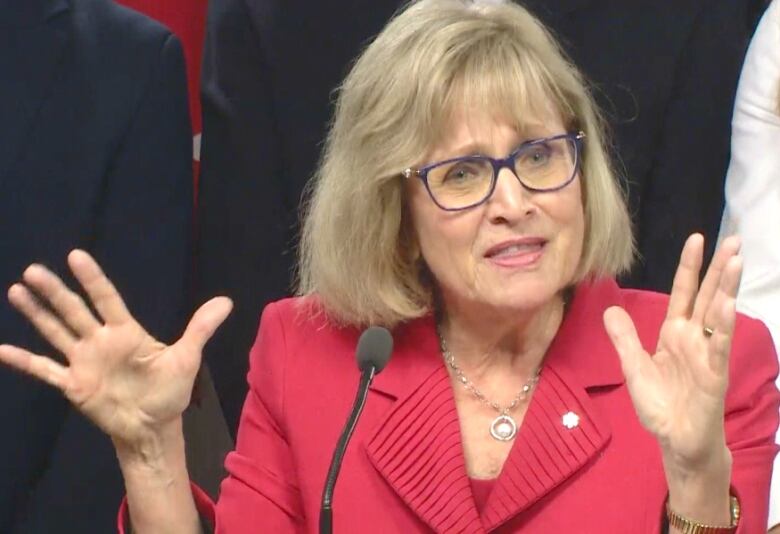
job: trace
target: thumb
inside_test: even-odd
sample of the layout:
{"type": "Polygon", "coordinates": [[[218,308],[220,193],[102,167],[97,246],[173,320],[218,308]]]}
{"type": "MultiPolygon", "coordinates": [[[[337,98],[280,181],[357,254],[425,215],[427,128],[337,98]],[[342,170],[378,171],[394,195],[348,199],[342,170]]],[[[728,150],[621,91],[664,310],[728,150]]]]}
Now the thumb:
{"type": "Polygon", "coordinates": [[[232,300],[226,297],[215,297],[205,303],[195,312],[179,342],[186,345],[192,350],[201,352],[206,343],[213,335],[216,330],[224,321],[232,310],[233,306],[232,300]]]}
{"type": "Polygon", "coordinates": [[[641,344],[634,324],[627,312],[622,307],[613,306],[604,311],[603,319],[606,330],[620,358],[622,369],[627,382],[631,383],[638,374],[643,358],[648,357],[641,344]]]}

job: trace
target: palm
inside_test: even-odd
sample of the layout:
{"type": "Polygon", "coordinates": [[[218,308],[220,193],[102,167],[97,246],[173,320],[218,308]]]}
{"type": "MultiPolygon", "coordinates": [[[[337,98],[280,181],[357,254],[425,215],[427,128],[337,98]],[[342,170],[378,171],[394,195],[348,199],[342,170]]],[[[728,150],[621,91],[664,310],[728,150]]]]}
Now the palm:
{"type": "Polygon", "coordinates": [[[734,301],[738,287],[741,265],[737,253],[738,241],[728,240],[716,255],[700,288],[698,282],[702,243],[698,236],[688,239],[675,280],[666,318],[661,328],[655,353],[651,356],[642,347],[631,319],[621,308],[610,308],[605,314],[605,324],[620,356],[630,394],[640,420],[645,427],[655,435],[665,450],[686,461],[695,462],[705,455],[714,432],[723,433],[723,408],[728,379],[728,356],[735,318],[734,301]],[[710,338],[705,326],[714,330],[710,338]]]}
{"type": "Polygon", "coordinates": [[[15,285],[9,291],[9,299],[38,329],[47,340],[62,353],[69,365],[64,366],[46,357],[32,354],[19,347],[0,346],[0,359],[61,389],[64,395],[83,413],[115,440],[134,442],[143,434],[178,417],[187,406],[200,361],[202,346],[228,313],[230,308],[225,299],[215,299],[199,310],[182,338],[174,345],[168,346],[154,339],[128,312],[121,298],[93,260],[84,252],[74,252],[69,259],[74,273],[86,290],[103,321],[96,319],[81,299],[67,288],[55,275],[37,265],[25,271],[24,282],[48,301],[53,312],[39,305],[25,286],[15,285]]]}
{"type": "Polygon", "coordinates": [[[80,340],[67,357],[70,363],[69,378],[63,385],[63,393],[73,404],[106,432],[121,439],[129,439],[138,422],[163,423],[178,415],[186,407],[195,373],[190,370],[179,368],[175,359],[189,356],[155,341],[136,322],[115,326],[104,326],[99,333],[91,338],[80,340]]]}

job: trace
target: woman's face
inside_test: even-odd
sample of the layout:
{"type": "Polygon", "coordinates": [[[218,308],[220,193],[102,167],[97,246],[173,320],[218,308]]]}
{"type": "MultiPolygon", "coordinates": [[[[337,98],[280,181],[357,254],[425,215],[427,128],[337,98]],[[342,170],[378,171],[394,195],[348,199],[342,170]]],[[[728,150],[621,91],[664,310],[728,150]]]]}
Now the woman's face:
{"type": "MultiPolygon", "coordinates": [[[[584,234],[584,214],[579,176],[562,189],[552,192],[531,192],[524,188],[507,167],[500,171],[493,195],[484,203],[464,211],[450,212],[440,209],[430,198],[421,179],[408,179],[408,198],[412,222],[422,255],[436,282],[446,307],[477,311],[487,308],[501,312],[529,312],[548,304],[572,281],[582,253],[584,234]]],[[[531,122],[520,132],[510,123],[485,114],[462,112],[454,116],[441,142],[430,150],[423,164],[461,156],[478,154],[499,158],[505,157],[526,141],[566,133],[561,120],[556,116],[543,120],[531,122]]]]}

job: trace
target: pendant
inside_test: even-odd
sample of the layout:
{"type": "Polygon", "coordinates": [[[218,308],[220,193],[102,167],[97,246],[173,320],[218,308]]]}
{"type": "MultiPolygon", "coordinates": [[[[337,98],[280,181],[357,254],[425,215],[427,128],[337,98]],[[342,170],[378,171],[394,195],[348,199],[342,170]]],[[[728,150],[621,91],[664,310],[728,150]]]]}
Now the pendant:
{"type": "Polygon", "coordinates": [[[490,433],[493,438],[500,441],[509,441],[513,439],[517,432],[517,426],[514,420],[508,414],[502,414],[493,420],[490,427],[490,433]]]}

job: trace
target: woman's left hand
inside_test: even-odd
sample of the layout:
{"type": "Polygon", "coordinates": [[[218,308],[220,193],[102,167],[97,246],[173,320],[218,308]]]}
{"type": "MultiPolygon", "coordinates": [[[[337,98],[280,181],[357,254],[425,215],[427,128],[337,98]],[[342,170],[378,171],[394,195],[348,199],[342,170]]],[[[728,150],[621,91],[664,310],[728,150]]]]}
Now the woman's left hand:
{"type": "Polygon", "coordinates": [[[612,307],[604,312],[605,326],[620,357],[627,387],[640,420],[644,427],[656,437],[661,447],[667,478],[705,472],[709,470],[730,470],[730,454],[726,448],[724,424],[724,401],[728,383],[728,361],[736,317],[735,304],[742,268],[742,261],[738,254],[740,244],[737,236],[726,239],[716,253],[701,284],[699,282],[704,242],[701,234],[694,234],[686,241],[674,280],[666,317],[661,328],[655,353],[651,355],[643,349],[632,320],[622,308],[612,307]]]}

